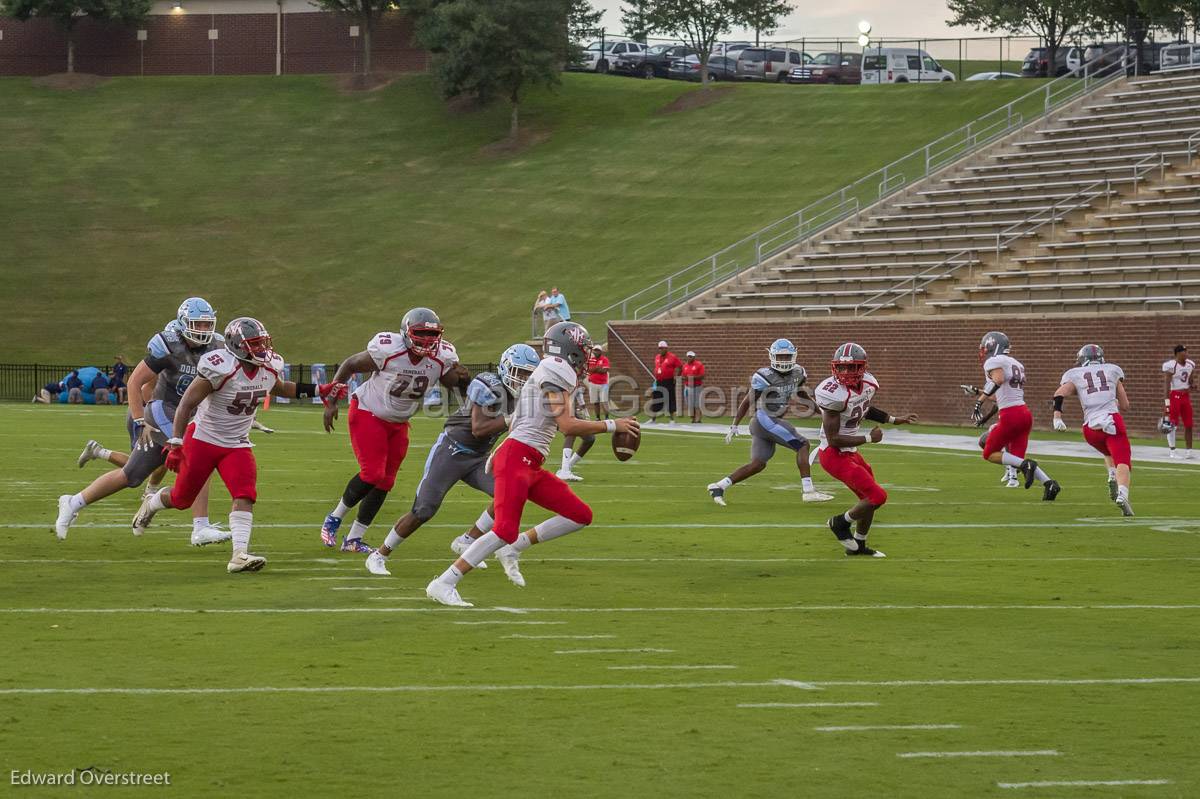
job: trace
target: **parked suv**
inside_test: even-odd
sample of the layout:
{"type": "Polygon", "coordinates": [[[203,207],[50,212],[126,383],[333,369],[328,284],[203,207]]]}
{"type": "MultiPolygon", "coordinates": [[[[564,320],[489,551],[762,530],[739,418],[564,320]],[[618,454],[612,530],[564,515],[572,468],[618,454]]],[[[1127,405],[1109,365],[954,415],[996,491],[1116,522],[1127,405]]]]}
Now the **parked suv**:
{"type": "Polygon", "coordinates": [[[1126,50],[1125,44],[1120,42],[1104,42],[1089,45],[1084,52],[1083,58],[1085,63],[1090,63],[1092,71],[1117,63],[1125,56],[1126,50]]]}
{"type": "Polygon", "coordinates": [[[793,67],[801,66],[811,60],[809,56],[793,49],[773,48],[745,48],[738,53],[737,68],[737,78],[745,80],[771,80],[783,82],[793,67]]]}
{"type": "Polygon", "coordinates": [[[637,42],[605,39],[607,40],[591,42],[583,51],[581,59],[575,68],[580,70],[607,73],[616,59],[631,53],[638,53],[645,49],[645,45],[637,42]]]}
{"type": "Polygon", "coordinates": [[[1054,70],[1050,71],[1049,58],[1049,48],[1041,47],[1031,49],[1025,58],[1021,71],[1022,77],[1056,77],[1064,75],[1077,69],[1083,62],[1083,54],[1081,48],[1063,45],[1056,49],[1054,70]]]}
{"type": "MultiPolygon", "coordinates": [[[[710,55],[708,62],[708,78],[711,83],[723,80],[732,80],[736,78],[736,62],[734,58],[715,55],[710,55]]],[[[669,72],[669,78],[699,82],[700,78],[700,66],[699,57],[694,54],[684,59],[679,59],[672,62],[669,72]]]]}
{"type": "Polygon", "coordinates": [[[929,82],[947,82],[956,80],[954,73],[945,69],[931,56],[924,50],[905,48],[875,48],[864,51],[862,66],[862,84],[906,83],[929,82]]]}
{"type": "Polygon", "coordinates": [[[819,53],[806,65],[794,68],[788,73],[787,82],[797,84],[807,83],[858,84],[861,80],[861,55],[857,53],[842,53],[830,51],[819,53]]]}
{"type": "Polygon", "coordinates": [[[695,49],[681,45],[658,44],[641,51],[628,53],[616,59],[612,68],[615,72],[634,75],[645,78],[668,77],[670,66],[673,61],[697,54],[695,49]]]}

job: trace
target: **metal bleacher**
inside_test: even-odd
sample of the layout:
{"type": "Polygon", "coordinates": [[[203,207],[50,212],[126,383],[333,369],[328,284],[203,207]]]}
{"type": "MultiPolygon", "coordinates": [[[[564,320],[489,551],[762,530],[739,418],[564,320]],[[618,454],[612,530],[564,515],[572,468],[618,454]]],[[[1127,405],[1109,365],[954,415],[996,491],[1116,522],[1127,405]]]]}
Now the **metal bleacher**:
{"type": "Polygon", "coordinates": [[[1138,78],[1125,78],[1030,125],[810,240],[770,258],[679,308],[673,315],[693,318],[748,319],[812,315],[872,315],[1025,312],[1047,313],[1104,310],[1200,309],[1200,66],[1138,78]]]}

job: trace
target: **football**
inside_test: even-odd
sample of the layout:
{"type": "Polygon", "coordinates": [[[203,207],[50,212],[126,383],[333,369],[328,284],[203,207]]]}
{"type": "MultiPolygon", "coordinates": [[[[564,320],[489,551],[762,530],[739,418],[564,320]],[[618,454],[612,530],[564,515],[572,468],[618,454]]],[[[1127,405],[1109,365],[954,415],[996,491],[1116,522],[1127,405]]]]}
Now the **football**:
{"type": "Polygon", "coordinates": [[[640,437],[629,433],[616,432],[611,435],[611,439],[613,451],[616,457],[620,461],[627,461],[637,452],[640,442],[640,437]]]}

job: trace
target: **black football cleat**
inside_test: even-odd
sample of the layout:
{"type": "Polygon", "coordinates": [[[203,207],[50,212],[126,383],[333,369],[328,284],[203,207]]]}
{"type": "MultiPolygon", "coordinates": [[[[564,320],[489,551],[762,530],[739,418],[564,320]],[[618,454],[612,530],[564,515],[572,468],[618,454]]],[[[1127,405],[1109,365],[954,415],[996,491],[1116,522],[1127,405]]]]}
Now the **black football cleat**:
{"type": "Polygon", "coordinates": [[[869,547],[865,541],[857,539],[858,549],[853,551],[847,550],[846,553],[847,556],[860,556],[876,558],[884,558],[887,556],[880,551],[875,550],[869,547]]]}
{"type": "Polygon", "coordinates": [[[1044,490],[1043,501],[1054,501],[1060,492],[1062,487],[1055,480],[1051,479],[1044,483],[1044,490]]]}
{"type": "Polygon", "coordinates": [[[847,541],[853,537],[851,523],[845,519],[844,514],[838,514],[828,520],[828,526],[839,541],[847,541]]]}
{"type": "Polygon", "coordinates": [[[1024,488],[1029,489],[1035,481],[1036,470],[1038,465],[1036,461],[1027,458],[1023,460],[1021,464],[1017,467],[1017,471],[1024,476],[1024,488]]]}

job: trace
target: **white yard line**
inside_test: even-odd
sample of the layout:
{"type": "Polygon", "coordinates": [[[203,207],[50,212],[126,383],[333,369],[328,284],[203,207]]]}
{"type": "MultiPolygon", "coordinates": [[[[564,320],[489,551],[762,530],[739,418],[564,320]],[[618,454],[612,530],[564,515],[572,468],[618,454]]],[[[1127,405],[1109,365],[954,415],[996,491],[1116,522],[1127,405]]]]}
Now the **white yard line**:
{"type": "Polygon", "coordinates": [[[1043,750],[991,750],[969,751],[923,752],[913,752],[897,753],[896,757],[905,759],[926,758],[952,758],[975,757],[1046,757],[1061,756],[1059,750],[1045,749],[1043,750]]]}
{"type": "Polygon", "coordinates": [[[574,635],[537,635],[515,634],[501,636],[502,639],[556,640],[583,640],[606,639],[612,639],[618,636],[610,634],[574,635]]]}
{"type": "MultiPolygon", "coordinates": [[[[809,605],[742,607],[666,607],[540,608],[477,607],[463,610],[476,613],[567,614],[682,613],[731,613],[740,614],[786,612],[817,612],[953,611],[1200,611],[1200,604],[1178,604],[1012,605],[881,605],[809,605]]],[[[373,607],[324,607],[204,608],[151,607],[72,608],[33,607],[19,608],[0,608],[0,614],[200,614],[292,614],[422,612],[448,612],[446,608],[432,607],[418,609],[373,607]]]]}
{"type": "Polygon", "coordinates": [[[898,725],[861,725],[839,726],[819,726],[812,729],[821,732],[847,732],[925,730],[937,730],[960,729],[962,725],[956,724],[902,724],[898,725]]]}
{"type": "MultiPolygon", "coordinates": [[[[740,563],[752,564],[789,563],[831,564],[840,567],[853,562],[849,559],[831,556],[808,558],[782,557],[763,557],[759,558],[667,556],[629,557],[582,556],[578,557],[541,557],[531,555],[521,560],[533,563],[675,563],[681,564],[740,563]]],[[[953,558],[925,557],[890,558],[889,565],[943,563],[966,564],[1015,563],[1029,564],[1065,562],[1184,562],[1200,561],[1200,556],[1081,556],[953,558]]],[[[99,564],[132,565],[178,563],[203,563],[210,566],[212,561],[201,559],[152,559],[131,558],[123,560],[115,559],[0,559],[0,565],[9,564],[84,565],[99,564]]],[[[269,566],[272,572],[319,572],[328,574],[343,571],[348,573],[361,571],[361,566],[349,562],[320,568],[298,568],[269,566]]],[[[398,558],[392,563],[445,563],[447,558],[398,558]]],[[[1200,533],[1200,519],[1194,520],[1181,520],[1175,523],[1194,525],[1200,533]]],[[[344,578],[305,578],[310,579],[380,579],[366,576],[349,576],[344,578]]],[[[304,559],[286,558],[285,563],[311,562],[304,559]]],[[[874,525],[876,529],[887,525],[874,525]]]]}
{"type": "Polygon", "coordinates": [[[998,782],[996,786],[1006,789],[1043,788],[1056,787],[1105,787],[1143,785],[1147,786],[1166,785],[1172,784],[1171,780],[1163,779],[1128,779],[1126,780],[1085,780],[1014,782],[1010,783],[998,782]]]}
{"type": "Polygon", "coordinates": [[[608,666],[607,669],[612,670],[630,671],[639,670],[732,670],[737,668],[737,666],[724,664],[716,665],[672,665],[650,664],[639,664],[635,665],[624,665],[608,666]]]}
{"type": "Polygon", "coordinates": [[[1147,685],[1200,684],[1200,677],[1134,677],[1130,678],[1028,678],[1006,679],[935,679],[913,680],[847,681],[812,681],[812,684],[822,688],[835,687],[974,687],[997,686],[1088,686],[1147,685]]]}
{"type": "MultiPolygon", "coordinates": [[[[329,590],[338,591],[385,591],[408,590],[417,590],[412,586],[398,586],[331,586],[329,590]]],[[[387,597],[384,599],[392,599],[392,597],[387,597]]]]}
{"type": "MultiPolygon", "coordinates": [[[[460,625],[529,625],[564,625],[568,622],[562,621],[527,621],[491,620],[489,621],[457,621],[453,624],[460,625]]],[[[381,610],[411,610],[404,607],[404,609],[378,609],[381,610]]]]}
{"type": "Polygon", "coordinates": [[[851,702],[817,702],[795,703],[741,703],[736,706],[739,708],[816,708],[839,707],[879,707],[879,702],[861,701],[853,701],[851,702]]]}
{"type": "Polygon", "coordinates": [[[614,648],[606,649],[602,648],[600,649],[577,649],[555,650],[553,654],[560,655],[601,654],[649,653],[673,653],[676,651],[671,649],[651,648],[634,648],[626,649],[614,648]]]}
{"type": "Polygon", "coordinates": [[[774,686],[774,682],[753,681],[749,682],[710,682],[642,684],[598,684],[564,685],[542,684],[489,685],[485,684],[451,685],[337,686],[278,686],[232,687],[158,688],[136,687],[42,688],[0,688],[0,695],[93,695],[97,694],[176,695],[197,694],[201,695],[297,693],[302,694],[444,692],[462,693],[524,691],[596,691],[761,688],[774,686]]]}

